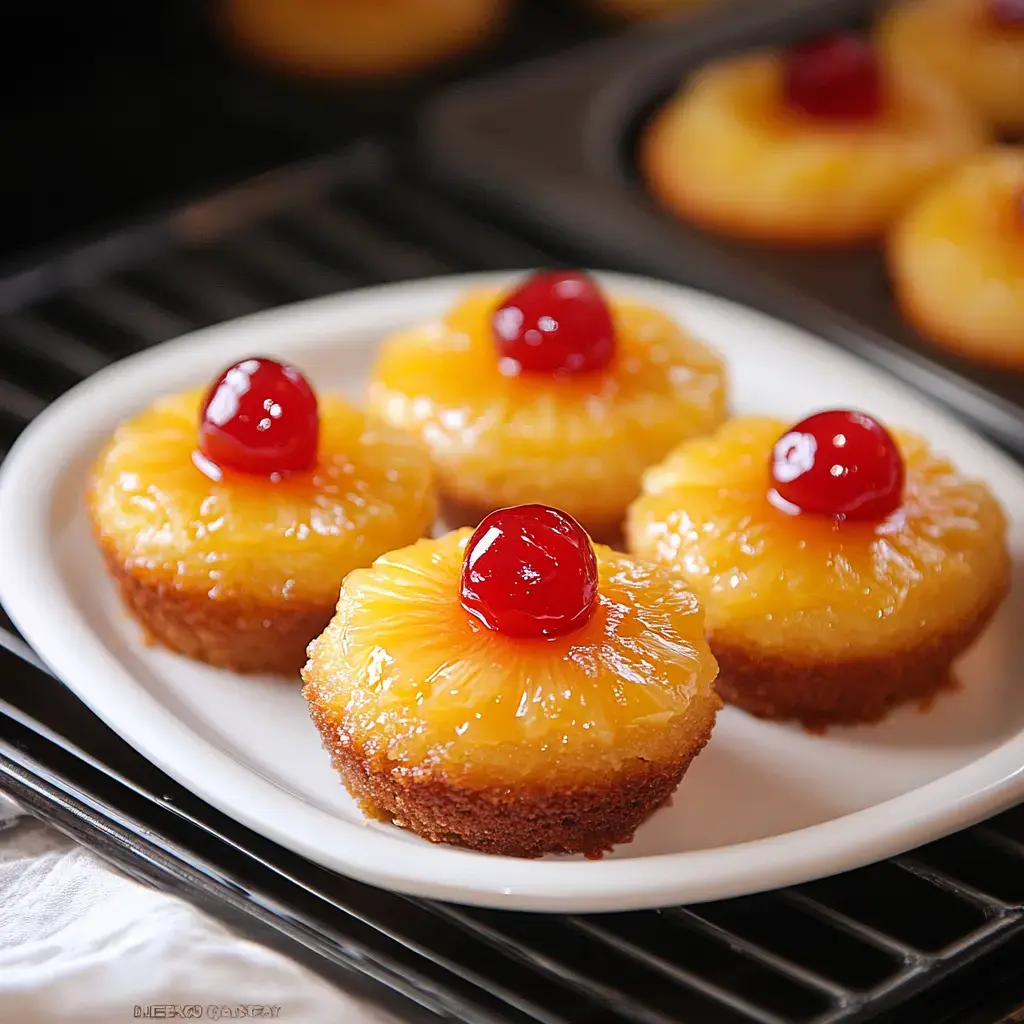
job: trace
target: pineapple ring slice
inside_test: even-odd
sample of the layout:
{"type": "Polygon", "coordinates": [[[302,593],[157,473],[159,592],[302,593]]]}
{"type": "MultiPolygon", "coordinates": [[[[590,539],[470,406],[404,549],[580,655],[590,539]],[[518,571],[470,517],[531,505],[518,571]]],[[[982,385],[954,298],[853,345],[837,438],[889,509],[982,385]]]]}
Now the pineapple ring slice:
{"type": "Polygon", "coordinates": [[[1024,130],[1024,32],[1014,29],[1001,30],[991,22],[987,10],[990,0],[911,0],[894,7],[880,23],[878,34],[881,44],[893,63],[918,68],[941,77],[956,87],[967,100],[998,129],[1014,133],[1024,130]]]}
{"type": "Polygon", "coordinates": [[[334,620],[310,647],[304,692],[325,743],[349,788],[368,814],[397,820],[428,838],[511,855],[536,855],[554,851],[595,853],[630,836],[637,825],[675,789],[685,769],[710,736],[720,702],[713,685],[718,668],[703,636],[704,615],[692,591],[673,573],[596,545],[600,598],[591,619],[575,633],[551,639],[522,639],[491,631],[460,605],[459,584],[465,547],[472,531],[467,528],[390,553],[345,579],[334,620]]]}
{"type": "Polygon", "coordinates": [[[956,169],[928,190],[897,225],[888,244],[888,263],[897,299],[906,316],[924,336],[969,359],[1024,370],[1024,148],[996,148],[956,169]]]}
{"type": "Polygon", "coordinates": [[[922,440],[901,432],[894,435],[904,459],[906,475],[903,505],[882,522],[848,521],[837,527],[830,516],[789,515],[771,504],[770,453],[775,442],[790,427],[781,420],[751,417],[731,420],[715,436],[685,444],[645,476],[644,493],[630,508],[626,530],[630,551],[682,572],[706,608],[709,639],[721,667],[719,687],[724,697],[767,717],[798,717],[810,725],[832,720],[872,720],[903,699],[927,696],[945,683],[951,661],[975,638],[1005,594],[1010,573],[1003,512],[984,484],[962,479],[948,461],[930,452],[922,440]]]}
{"type": "Polygon", "coordinates": [[[728,235],[773,243],[811,246],[852,244],[877,239],[914,196],[937,173],[981,147],[988,138],[980,120],[953,89],[940,80],[895,66],[887,69],[890,99],[884,115],[865,126],[830,124],[790,112],[781,101],[782,56],[772,51],[726,59],[701,70],[661,111],[647,128],[640,146],[640,168],[654,196],[685,219],[728,235]]]}
{"type": "Polygon", "coordinates": [[[704,344],[689,336],[667,314],[626,299],[609,298],[617,336],[617,356],[607,370],[563,380],[540,374],[509,377],[502,374],[490,331],[490,317],[506,293],[500,289],[481,289],[466,296],[441,322],[414,327],[384,341],[367,397],[368,407],[394,426],[418,431],[432,452],[442,497],[467,510],[464,521],[474,524],[492,509],[537,501],[565,510],[595,537],[618,533],[626,506],[639,492],[641,472],[683,439],[711,431],[723,420],[725,406],[725,372],[722,360],[704,344]]]}
{"type": "Polygon", "coordinates": [[[87,494],[93,528],[110,570],[128,603],[149,634],[177,651],[241,671],[299,671],[306,646],[330,618],[342,579],[350,569],[370,564],[382,552],[427,534],[437,513],[431,471],[426,453],[416,440],[373,422],[340,398],[319,396],[320,454],[315,469],[275,482],[234,472],[215,483],[193,463],[203,390],[163,398],[134,419],[121,425],[95,464],[87,494]]]}

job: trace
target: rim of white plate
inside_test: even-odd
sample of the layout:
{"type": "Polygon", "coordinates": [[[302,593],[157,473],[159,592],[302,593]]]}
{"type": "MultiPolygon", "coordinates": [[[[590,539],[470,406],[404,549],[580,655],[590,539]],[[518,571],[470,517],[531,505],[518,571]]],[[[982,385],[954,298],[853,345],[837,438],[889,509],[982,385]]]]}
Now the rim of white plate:
{"type": "MultiPolygon", "coordinates": [[[[795,884],[888,857],[979,821],[1024,797],[1024,730],[976,760],[921,787],[859,811],[794,831],[720,848],[601,861],[521,860],[405,841],[398,835],[345,821],[282,790],[189,729],[141,685],[95,635],[63,584],[48,533],[51,500],[60,482],[65,453],[83,445],[87,425],[122,417],[160,394],[219,369],[227,361],[267,347],[281,355],[339,329],[372,329],[384,304],[442,308],[468,286],[513,280],[526,271],[454,276],[380,286],[296,304],[206,328],[115,363],[70,390],[26,428],[0,469],[0,600],[22,634],[57,675],[102,719],[159,767],[216,808],[278,843],[342,874],[389,889],[461,903],[526,910],[586,912],[631,909],[723,898],[795,884]]],[[[1024,470],[904,384],[793,326],[719,298],[679,286],[635,276],[594,272],[605,284],[663,304],[716,310],[778,332],[780,347],[821,350],[876,387],[891,387],[926,419],[932,419],[999,472],[1008,474],[1024,490],[1024,470]]],[[[429,313],[411,308],[410,320],[429,313]]]]}

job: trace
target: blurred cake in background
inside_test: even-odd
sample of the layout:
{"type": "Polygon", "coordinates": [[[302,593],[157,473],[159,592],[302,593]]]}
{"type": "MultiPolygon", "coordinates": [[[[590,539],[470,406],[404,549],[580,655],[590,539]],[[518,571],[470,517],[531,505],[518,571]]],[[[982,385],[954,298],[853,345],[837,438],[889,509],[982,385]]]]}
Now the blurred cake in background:
{"type": "Polygon", "coordinates": [[[1024,147],[997,147],[969,161],[942,178],[913,205],[891,236],[888,247],[889,267],[895,293],[905,316],[924,337],[971,360],[1024,371],[1024,147]]]}
{"type": "Polygon", "coordinates": [[[758,51],[710,63],[690,78],[644,130],[639,155],[641,170],[651,192],[667,207],[685,219],[723,234],[777,244],[820,246],[845,245],[879,240],[908,203],[938,174],[985,145],[988,135],[983,120],[946,81],[901,63],[885,61],[870,41],[853,34],[837,34],[781,50],[758,51]]]}
{"type": "Polygon", "coordinates": [[[254,58],[286,72],[318,78],[349,77],[380,77],[413,73],[472,50],[491,40],[503,28],[512,4],[507,0],[310,0],[221,0],[221,18],[225,31],[235,44],[254,58]]]}
{"type": "Polygon", "coordinates": [[[1000,131],[1018,133],[1024,131],[1024,0],[911,0],[893,8],[878,28],[881,44],[895,61],[922,68],[949,81],[1000,131]]]}

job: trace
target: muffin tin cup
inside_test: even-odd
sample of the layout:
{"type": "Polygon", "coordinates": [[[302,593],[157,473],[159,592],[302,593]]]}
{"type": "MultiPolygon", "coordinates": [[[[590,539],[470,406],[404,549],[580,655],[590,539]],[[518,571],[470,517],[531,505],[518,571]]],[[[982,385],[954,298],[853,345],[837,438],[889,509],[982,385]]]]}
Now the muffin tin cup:
{"type": "Polygon", "coordinates": [[[880,366],[952,409],[1020,458],[1024,456],[1024,375],[981,366],[930,344],[903,318],[891,290],[882,246],[810,251],[741,242],[691,226],[657,203],[641,182],[635,162],[635,140],[650,116],[688,75],[711,61],[746,50],[777,46],[830,30],[868,27],[881,8],[864,0],[784,0],[780,2],[717,4],[479,82],[448,91],[426,108],[419,123],[422,155],[434,179],[494,211],[516,218],[547,241],[611,267],[632,270],[701,288],[785,319],[880,366]]]}

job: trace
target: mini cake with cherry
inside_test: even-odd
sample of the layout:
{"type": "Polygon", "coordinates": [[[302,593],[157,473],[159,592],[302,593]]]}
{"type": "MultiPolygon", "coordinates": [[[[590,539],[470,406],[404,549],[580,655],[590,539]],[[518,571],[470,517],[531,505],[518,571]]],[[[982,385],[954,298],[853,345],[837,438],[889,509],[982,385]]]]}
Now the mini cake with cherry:
{"type": "Polygon", "coordinates": [[[949,82],[998,130],[1008,133],[1024,132],[1024,0],[908,0],[894,7],[880,24],[879,34],[882,46],[894,62],[920,68],[949,82]]]}
{"type": "Polygon", "coordinates": [[[755,52],[721,60],[697,72],[644,129],[639,155],[641,170],[654,196],[684,219],[717,232],[762,242],[806,246],[837,246],[876,241],[919,190],[938,173],[980,148],[988,140],[985,123],[951,85],[941,79],[898,62],[884,62],[870,42],[850,33],[812,40],[783,51],[755,52]]]}
{"type": "Polygon", "coordinates": [[[304,692],[320,735],[347,787],[367,815],[394,822],[428,839],[501,855],[531,858],[552,853],[596,855],[631,838],[636,828],[670,796],[710,736],[721,704],[714,686],[717,667],[704,636],[704,614],[693,592],[676,572],[595,545],[570,515],[546,506],[530,505],[498,510],[478,524],[391,553],[346,577],[333,621],[309,649],[304,692]]]}
{"type": "Polygon", "coordinates": [[[810,728],[876,721],[901,702],[926,700],[949,684],[952,662],[977,639],[1003,599],[1010,584],[1005,515],[985,485],[965,477],[916,435],[890,431],[865,413],[831,409],[792,425],[772,418],[747,417],[731,420],[712,437],[684,445],[645,475],[643,496],[631,507],[626,528],[630,552],[676,569],[688,580],[706,608],[709,642],[721,668],[717,686],[724,700],[765,718],[798,720],[810,728]]]}
{"type": "Polygon", "coordinates": [[[899,222],[888,241],[888,262],[894,291],[904,315],[924,337],[949,350],[974,361],[1020,370],[1024,369],[1024,147],[994,147],[949,173],[927,190],[899,222]]]}
{"type": "Polygon", "coordinates": [[[300,370],[271,359],[252,357],[230,366],[208,387],[166,397],[119,427],[93,468],[88,489],[88,511],[105,563],[126,605],[150,639],[180,653],[236,672],[296,674],[304,663],[306,646],[331,619],[342,579],[350,569],[368,565],[383,552],[428,534],[437,510],[428,455],[417,440],[371,420],[341,398],[315,394],[300,370]]]}
{"type": "Polygon", "coordinates": [[[451,525],[474,525],[495,508],[539,501],[566,510],[597,540],[616,541],[628,503],[638,494],[642,469],[660,460],[680,441],[712,431],[724,418],[726,397],[725,369],[718,355],[660,310],[624,296],[608,295],[591,277],[577,272],[547,271],[533,274],[512,289],[482,288],[465,295],[442,319],[405,330],[384,340],[368,395],[368,407],[392,425],[417,432],[431,449],[446,517],[451,525]]]}

